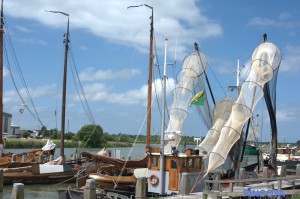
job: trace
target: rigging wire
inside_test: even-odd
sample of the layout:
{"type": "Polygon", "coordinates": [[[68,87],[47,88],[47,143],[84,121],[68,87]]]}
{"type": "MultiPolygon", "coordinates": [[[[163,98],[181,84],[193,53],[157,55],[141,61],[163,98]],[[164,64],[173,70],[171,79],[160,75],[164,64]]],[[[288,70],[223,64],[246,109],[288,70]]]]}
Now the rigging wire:
{"type": "Polygon", "coordinates": [[[8,46],[8,50],[7,49],[5,44],[4,46],[5,54],[6,59],[9,69],[12,80],[15,88],[22,102],[25,107],[42,126],[44,126],[40,119],[39,115],[35,107],[33,100],[31,96],[28,88],[24,78],[21,70],[20,65],[17,58],[15,49],[14,48],[8,27],[7,26],[4,22],[5,30],[7,37],[5,37],[6,42],[8,46]],[[28,97],[29,101],[31,105],[34,110],[32,112],[31,110],[26,104],[24,100],[21,96],[21,94],[17,87],[16,83],[13,77],[12,70],[9,63],[8,53],[6,52],[9,50],[11,52],[13,61],[15,65],[20,78],[28,97]]]}
{"type": "Polygon", "coordinates": [[[87,115],[90,121],[94,124],[95,124],[95,121],[93,116],[89,105],[87,101],[86,96],[84,91],[79,77],[77,68],[75,62],[74,56],[73,55],[72,46],[70,43],[70,47],[69,52],[71,56],[71,60],[73,64],[71,68],[71,70],[74,82],[78,95],[79,98],[82,105],[84,109],[84,111],[87,115]]]}

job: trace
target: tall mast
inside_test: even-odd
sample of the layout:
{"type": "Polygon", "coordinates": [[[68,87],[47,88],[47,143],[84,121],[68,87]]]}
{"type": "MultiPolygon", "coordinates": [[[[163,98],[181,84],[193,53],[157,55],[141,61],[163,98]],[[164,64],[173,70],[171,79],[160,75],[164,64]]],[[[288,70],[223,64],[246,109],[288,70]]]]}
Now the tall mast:
{"type": "Polygon", "coordinates": [[[153,56],[153,29],[154,31],[153,24],[153,7],[146,4],[142,4],[140,5],[127,7],[128,9],[138,7],[145,6],[151,9],[152,13],[151,14],[150,33],[150,37],[149,56],[148,77],[148,92],[147,111],[147,120],[146,139],[146,151],[149,151],[150,147],[150,140],[151,122],[151,113],[152,95],[152,74],[153,56]]]}
{"type": "Polygon", "coordinates": [[[164,62],[163,84],[162,103],[163,104],[162,111],[162,115],[161,130],[160,149],[160,179],[161,189],[160,193],[163,194],[165,193],[165,178],[164,176],[165,174],[164,169],[165,171],[164,156],[164,141],[165,123],[165,117],[166,99],[166,81],[167,77],[166,72],[166,65],[167,67],[166,60],[167,42],[168,39],[165,39],[165,43],[164,62]]]}
{"type": "Polygon", "coordinates": [[[147,7],[150,7],[152,11],[150,29],[150,39],[149,54],[149,58],[148,75],[148,94],[147,113],[147,122],[146,139],[146,150],[147,152],[150,147],[150,142],[151,124],[151,113],[152,95],[152,78],[153,54],[153,15],[153,8],[149,6],[147,7]]]}
{"type": "Polygon", "coordinates": [[[4,31],[3,26],[3,0],[1,2],[1,12],[0,37],[0,72],[0,79],[1,77],[0,84],[0,128],[1,132],[0,141],[0,156],[2,156],[3,138],[2,139],[3,131],[3,35],[4,31]]]}
{"type": "Polygon", "coordinates": [[[64,43],[65,43],[64,61],[64,66],[63,83],[62,100],[62,107],[61,124],[61,144],[60,151],[60,155],[64,160],[64,142],[65,124],[65,118],[66,100],[66,92],[67,74],[67,60],[68,52],[69,44],[68,46],[69,40],[69,14],[68,16],[67,31],[65,35],[64,43]]]}
{"type": "Polygon", "coordinates": [[[62,104],[61,123],[61,140],[60,153],[60,157],[63,163],[65,162],[64,147],[64,143],[65,125],[65,118],[66,100],[66,93],[67,75],[67,61],[68,57],[69,41],[69,14],[59,11],[47,11],[46,9],[47,12],[56,13],[64,15],[68,17],[67,25],[67,29],[63,43],[65,44],[64,59],[64,66],[63,79],[62,98],[62,104]]]}

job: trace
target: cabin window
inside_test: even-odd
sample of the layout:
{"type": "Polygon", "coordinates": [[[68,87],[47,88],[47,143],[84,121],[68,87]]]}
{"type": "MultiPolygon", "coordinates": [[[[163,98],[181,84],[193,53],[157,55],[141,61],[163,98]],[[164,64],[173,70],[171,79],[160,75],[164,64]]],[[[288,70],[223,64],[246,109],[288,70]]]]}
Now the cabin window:
{"type": "Polygon", "coordinates": [[[194,167],[193,164],[193,160],[195,159],[189,159],[188,162],[188,166],[189,168],[193,168],[194,167]]]}
{"type": "Polygon", "coordinates": [[[151,166],[158,167],[158,157],[156,156],[152,156],[151,159],[151,166]]]}
{"type": "Polygon", "coordinates": [[[171,168],[176,169],[177,169],[177,160],[173,160],[175,159],[171,160],[171,168]]]}
{"type": "Polygon", "coordinates": [[[195,168],[200,168],[200,159],[198,158],[196,159],[195,160],[195,168]]]}

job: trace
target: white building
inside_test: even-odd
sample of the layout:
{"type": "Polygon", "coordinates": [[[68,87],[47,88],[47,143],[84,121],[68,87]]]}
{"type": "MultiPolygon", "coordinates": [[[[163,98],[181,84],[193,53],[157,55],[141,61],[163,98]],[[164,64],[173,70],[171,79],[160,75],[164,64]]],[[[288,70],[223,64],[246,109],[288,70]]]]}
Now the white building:
{"type": "Polygon", "coordinates": [[[5,112],[3,112],[3,126],[2,133],[7,136],[10,137],[18,137],[20,134],[20,127],[11,123],[12,116],[13,115],[5,112]]]}

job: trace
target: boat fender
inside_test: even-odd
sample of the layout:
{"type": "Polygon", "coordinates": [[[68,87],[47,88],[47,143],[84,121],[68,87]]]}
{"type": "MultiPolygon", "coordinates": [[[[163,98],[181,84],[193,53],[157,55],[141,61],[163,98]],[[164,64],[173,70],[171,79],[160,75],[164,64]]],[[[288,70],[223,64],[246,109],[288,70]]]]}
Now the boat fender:
{"type": "Polygon", "coordinates": [[[159,181],[159,179],[157,175],[155,174],[153,174],[149,176],[149,178],[151,185],[157,185],[159,181]]]}

